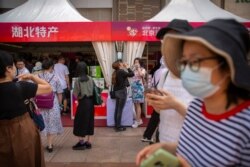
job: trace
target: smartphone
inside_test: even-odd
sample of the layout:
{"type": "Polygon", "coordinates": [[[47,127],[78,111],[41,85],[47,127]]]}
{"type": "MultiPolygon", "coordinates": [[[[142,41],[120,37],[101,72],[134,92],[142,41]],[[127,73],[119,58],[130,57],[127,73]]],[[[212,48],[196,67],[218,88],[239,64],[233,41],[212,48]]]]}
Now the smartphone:
{"type": "Polygon", "coordinates": [[[141,163],[140,167],[180,167],[180,163],[177,157],[175,156],[163,149],[158,149],[151,155],[141,163]]]}
{"type": "Polygon", "coordinates": [[[144,90],[145,95],[146,93],[150,93],[158,95],[163,96],[162,92],[161,92],[156,88],[148,88],[144,90]]]}

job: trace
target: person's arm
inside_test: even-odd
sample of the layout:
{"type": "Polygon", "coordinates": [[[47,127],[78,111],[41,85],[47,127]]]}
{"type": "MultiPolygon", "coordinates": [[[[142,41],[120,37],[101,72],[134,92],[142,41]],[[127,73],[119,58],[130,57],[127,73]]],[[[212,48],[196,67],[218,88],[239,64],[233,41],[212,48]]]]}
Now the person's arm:
{"type": "Polygon", "coordinates": [[[67,85],[68,90],[70,90],[70,84],[69,79],[69,75],[65,75],[65,78],[67,85]]]}
{"type": "Polygon", "coordinates": [[[80,84],[78,80],[78,78],[74,83],[73,94],[76,96],[74,97],[78,97],[80,90],[80,84]]]}
{"type": "Polygon", "coordinates": [[[160,112],[160,110],[173,109],[177,111],[180,115],[185,116],[186,114],[187,109],[188,105],[187,105],[174,96],[172,95],[168,92],[163,90],[158,90],[160,91],[162,95],[158,95],[151,93],[147,93],[146,96],[146,100],[148,104],[149,105],[150,105],[158,112],[160,112]]]}
{"type": "Polygon", "coordinates": [[[146,70],[145,69],[140,67],[138,70],[139,74],[142,78],[144,78],[146,74],[146,70]]]}
{"type": "Polygon", "coordinates": [[[53,76],[55,77],[56,85],[56,90],[59,103],[60,104],[62,104],[63,96],[62,97],[63,91],[63,90],[60,83],[59,78],[58,80],[57,76],[53,76]]]}
{"type": "Polygon", "coordinates": [[[134,72],[129,68],[128,64],[124,63],[124,65],[123,63],[124,67],[129,71],[127,72],[123,70],[122,75],[126,77],[133,77],[134,76],[134,72]]]}
{"type": "Polygon", "coordinates": [[[138,165],[139,166],[143,160],[147,158],[153,153],[157,150],[161,148],[164,149],[169,152],[175,155],[176,154],[177,144],[178,143],[156,143],[158,144],[154,144],[147,146],[138,153],[136,157],[136,165],[138,165]]]}
{"type": "Polygon", "coordinates": [[[24,81],[31,80],[38,85],[37,92],[36,90],[36,95],[45,94],[52,92],[52,88],[49,83],[42,79],[41,79],[38,77],[32,74],[21,74],[23,75],[19,75],[18,78],[20,81],[24,81]]]}
{"type": "Polygon", "coordinates": [[[59,103],[60,105],[62,103],[62,99],[63,99],[62,97],[62,93],[57,93],[57,95],[59,103]]]}
{"type": "Polygon", "coordinates": [[[69,70],[67,66],[65,64],[64,69],[64,73],[67,86],[68,90],[70,90],[71,86],[70,87],[69,74],[69,70]]]}

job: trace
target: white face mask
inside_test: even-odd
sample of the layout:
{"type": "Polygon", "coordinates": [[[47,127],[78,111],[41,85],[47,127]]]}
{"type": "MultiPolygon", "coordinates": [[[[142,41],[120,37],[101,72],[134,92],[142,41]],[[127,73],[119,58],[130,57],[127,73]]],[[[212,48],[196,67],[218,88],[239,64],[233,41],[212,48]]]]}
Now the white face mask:
{"type": "Polygon", "coordinates": [[[205,67],[198,69],[200,70],[196,72],[192,71],[188,65],[185,68],[181,73],[181,77],[183,86],[188,92],[194,96],[198,97],[203,99],[212,95],[219,90],[220,86],[219,87],[220,83],[225,79],[222,79],[218,84],[214,85],[211,82],[211,78],[213,70],[214,70],[220,66],[222,64],[219,64],[219,65],[211,69],[212,68],[205,68],[205,67]]]}

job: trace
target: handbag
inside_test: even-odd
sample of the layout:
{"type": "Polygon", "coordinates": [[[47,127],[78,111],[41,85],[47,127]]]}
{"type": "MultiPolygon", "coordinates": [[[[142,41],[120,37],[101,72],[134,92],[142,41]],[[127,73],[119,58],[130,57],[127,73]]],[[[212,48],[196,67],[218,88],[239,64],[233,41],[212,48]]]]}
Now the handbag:
{"type": "MultiPolygon", "coordinates": [[[[44,120],[41,114],[40,115],[40,111],[37,106],[33,99],[28,99],[24,100],[24,103],[27,111],[37,127],[41,132],[45,127],[44,120]]],[[[20,93],[22,94],[22,90],[20,85],[21,84],[17,82],[16,85],[20,93]]]]}
{"type": "MultiPolygon", "coordinates": [[[[43,109],[52,109],[54,105],[54,100],[55,96],[54,92],[50,92],[52,93],[37,95],[37,97],[36,95],[34,99],[36,104],[38,108],[43,109]]],[[[49,84],[52,79],[53,79],[54,75],[53,75],[48,82],[49,84]]],[[[44,76],[44,73],[43,74],[44,76]]]]}
{"type": "Polygon", "coordinates": [[[26,106],[27,111],[28,111],[30,116],[33,120],[35,124],[40,131],[44,130],[45,127],[44,120],[41,114],[39,109],[33,99],[26,99],[24,102],[26,106]]]}
{"type": "Polygon", "coordinates": [[[110,96],[111,99],[115,99],[115,91],[113,89],[113,85],[111,85],[110,96]]]}
{"type": "Polygon", "coordinates": [[[55,96],[54,92],[52,92],[48,94],[43,94],[35,96],[35,102],[38,108],[45,109],[52,109],[54,104],[54,96],[55,96]]]}
{"type": "Polygon", "coordinates": [[[92,84],[94,84],[93,88],[94,86],[93,91],[94,101],[94,105],[101,105],[103,102],[101,95],[102,90],[98,87],[97,87],[95,83],[92,84]]]}

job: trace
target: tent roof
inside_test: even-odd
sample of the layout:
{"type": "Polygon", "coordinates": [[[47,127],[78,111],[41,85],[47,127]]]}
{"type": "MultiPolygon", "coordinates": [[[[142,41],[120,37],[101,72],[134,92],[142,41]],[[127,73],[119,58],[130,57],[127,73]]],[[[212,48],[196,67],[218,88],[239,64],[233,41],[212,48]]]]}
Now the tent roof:
{"type": "Polygon", "coordinates": [[[190,22],[206,22],[216,18],[233,18],[239,21],[240,22],[247,22],[248,20],[235,15],[227,11],[220,8],[214,4],[209,0],[171,0],[171,2],[166,6],[155,16],[147,21],[168,21],[168,22],[176,18],[177,19],[184,19],[189,21],[190,22]]]}
{"type": "Polygon", "coordinates": [[[90,21],[82,16],[74,7],[69,1],[70,0],[28,0],[27,2],[21,5],[16,8],[9,11],[1,15],[0,16],[0,22],[69,22],[86,21],[84,22],[90,21]]]}

